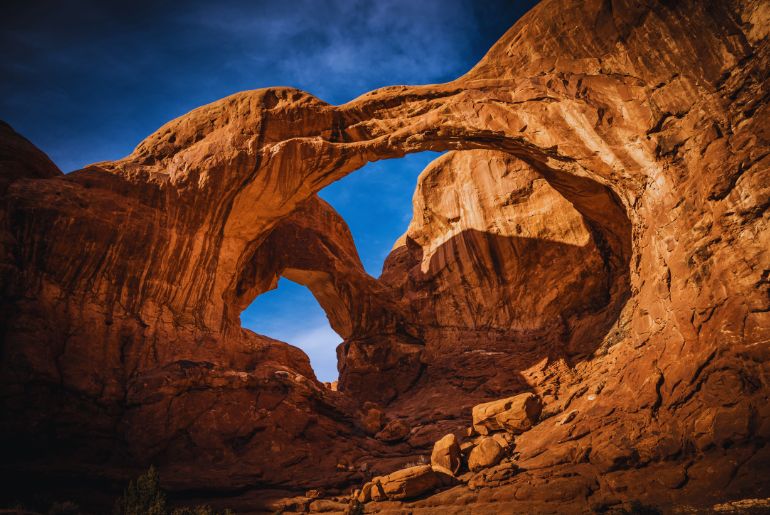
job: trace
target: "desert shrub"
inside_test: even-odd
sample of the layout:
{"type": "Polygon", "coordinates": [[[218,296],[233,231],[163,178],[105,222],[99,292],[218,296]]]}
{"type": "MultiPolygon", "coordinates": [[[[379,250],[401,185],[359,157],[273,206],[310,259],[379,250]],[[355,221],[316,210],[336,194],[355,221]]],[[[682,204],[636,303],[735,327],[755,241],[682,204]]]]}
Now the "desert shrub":
{"type": "Polygon", "coordinates": [[[121,497],[116,502],[113,511],[113,515],[167,515],[167,507],[165,494],[160,487],[159,476],[155,468],[151,466],[147,472],[138,477],[135,481],[131,481],[121,497]]]}
{"type": "Polygon", "coordinates": [[[4,510],[21,512],[32,511],[24,502],[17,500],[7,505],[1,505],[0,509],[4,510]]]}
{"type": "MultiPolygon", "coordinates": [[[[113,511],[113,515],[233,515],[231,510],[217,511],[206,505],[176,508],[172,510],[168,507],[165,493],[160,486],[159,475],[154,467],[150,467],[147,472],[138,477],[135,481],[130,482],[123,495],[116,501],[113,511]]],[[[60,515],[70,515],[68,512],[60,515]]]]}

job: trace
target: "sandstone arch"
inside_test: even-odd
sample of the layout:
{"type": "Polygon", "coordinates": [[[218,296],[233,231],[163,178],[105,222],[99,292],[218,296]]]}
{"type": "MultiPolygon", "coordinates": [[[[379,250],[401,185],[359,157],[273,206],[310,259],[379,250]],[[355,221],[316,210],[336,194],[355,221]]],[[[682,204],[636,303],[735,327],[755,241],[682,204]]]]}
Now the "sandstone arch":
{"type": "MultiPolygon", "coordinates": [[[[663,500],[714,499],[767,492],[768,384],[768,188],[767,87],[768,39],[763,2],[565,2],[546,0],[515,25],[469,74],[445,85],[383,88],[342,106],[330,106],[301,91],[283,88],[241,93],[196,110],[160,128],[126,158],[62,176],[43,155],[5,127],[2,227],[2,441],[12,443],[5,471],[18,478],[45,469],[55,477],[77,458],[91,474],[103,474],[107,466],[161,460],[180,490],[204,484],[223,490],[253,487],[293,488],[355,482],[359,462],[385,468],[415,450],[407,443],[391,446],[367,439],[358,406],[347,397],[317,388],[302,353],[239,329],[237,306],[262,286],[243,280],[261,243],[318,190],[369,161],[421,150],[482,150],[507,152],[536,170],[584,215],[603,251],[617,312],[628,299],[612,331],[581,362],[547,361],[522,371],[522,385],[550,397],[546,415],[575,411],[568,424],[553,415],[516,442],[522,474],[500,479],[497,500],[561,503],[576,509],[612,503],[616,484],[629,496],[659,495],[663,500]],[[235,462],[252,472],[245,476],[227,467],[235,462]]],[[[339,289],[328,303],[352,302],[339,289]]],[[[417,409],[407,402],[394,407],[394,415],[417,409]]],[[[462,492],[484,506],[485,494],[462,492]]],[[[447,429],[446,420],[424,434],[447,429]]],[[[451,496],[429,502],[452,504],[451,496]]]]}

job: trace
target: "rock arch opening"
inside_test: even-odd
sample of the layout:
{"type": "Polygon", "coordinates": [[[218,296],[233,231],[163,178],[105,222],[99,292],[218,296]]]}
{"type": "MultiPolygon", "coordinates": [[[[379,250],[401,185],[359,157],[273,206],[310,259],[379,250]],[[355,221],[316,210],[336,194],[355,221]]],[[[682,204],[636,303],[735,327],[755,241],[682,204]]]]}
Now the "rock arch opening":
{"type": "Polygon", "coordinates": [[[508,394],[527,387],[517,373],[544,359],[566,359],[568,363],[588,357],[602,342],[626,302],[629,290],[630,224],[619,201],[609,189],[591,179],[564,175],[521,159],[506,151],[472,149],[452,151],[431,163],[419,176],[411,224],[385,263],[378,285],[388,290],[392,303],[398,307],[398,326],[383,335],[364,330],[345,341],[340,349],[341,387],[363,397],[388,403],[419,383],[426,388],[443,389],[448,381],[457,398],[508,394]],[[378,354],[381,367],[372,367],[371,359],[378,354]]]}
{"type": "MultiPolygon", "coordinates": [[[[607,341],[606,336],[630,296],[631,224],[627,211],[633,201],[612,173],[622,161],[600,162],[597,152],[586,152],[579,132],[570,125],[544,139],[539,128],[546,122],[529,116],[524,107],[502,112],[506,104],[493,102],[474,109],[477,89],[458,90],[447,84],[438,92],[406,87],[371,92],[348,105],[332,108],[303,92],[289,89],[266,90],[229,99],[236,105],[258,103],[267,117],[257,123],[257,151],[234,159],[233,175],[221,183],[233,187],[221,234],[223,239],[214,289],[222,291],[223,311],[209,310],[228,327],[258,294],[268,290],[286,270],[298,271],[296,280],[311,289],[328,316],[333,329],[345,339],[340,349],[340,387],[362,400],[370,398],[388,403],[421,381],[428,383],[444,372],[447,377],[466,367],[472,373],[455,381],[457,387],[490,397],[518,389],[511,374],[546,358],[565,358],[571,362],[582,360],[607,341]],[[346,221],[317,193],[368,163],[425,151],[454,151],[453,155],[491,152],[514,167],[497,166],[487,184],[499,187],[476,188],[476,165],[450,189],[457,205],[476,205],[477,209],[452,214],[426,210],[432,218],[421,223],[426,237],[408,234],[389,256],[379,280],[366,273],[346,221]],[[554,237],[547,222],[529,233],[506,218],[483,216],[485,204],[514,209],[529,195],[506,190],[504,178],[519,176],[522,169],[534,175],[571,207],[581,229],[554,237]],[[536,275],[512,274],[490,295],[484,290],[506,275],[504,256],[514,256],[523,271],[532,263],[541,267],[536,275]],[[293,121],[319,115],[317,124],[277,124],[267,121],[287,108],[294,111],[293,121]],[[478,360],[510,351],[513,344],[518,359],[501,368],[493,357],[483,367],[478,360]],[[492,382],[488,374],[473,375],[480,367],[500,375],[492,382]],[[451,270],[450,261],[468,266],[451,270]],[[590,258],[579,255],[590,248],[590,258]]],[[[453,204],[440,196],[429,200],[440,205],[453,204]]]]}
{"type": "Polygon", "coordinates": [[[404,234],[413,216],[412,198],[416,188],[419,174],[440,154],[436,152],[426,151],[406,155],[397,159],[389,159],[367,163],[355,172],[328,186],[319,192],[319,197],[327,201],[345,220],[351,232],[365,270],[373,277],[380,277],[384,263],[398,238],[404,234]]]}
{"type": "Polygon", "coordinates": [[[332,329],[326,314],[308,288],[281,276],[275,288],[260,295],[241,313],[242,326],[255,332],[290,344],[298,347],[306,353],[318,381],[331,382],[338,380],[336,347],[343,339],[332,329]]]}
{"type": "Polygon", "coordinates": [[[543,358],[577,360],[587,357],[601,344],[629,296],[630,223],[615,193],[593,179],[549,168],[537,160],[525,159],[504,149],[480,148],[471,140],[433,161],[420,172],[409,227],[387,256],[379,279],[366,271],[350,230],[342,216],[316,194],[274,225],[267,235],[253,242],[238,276],[236,303],[242,311],[259,295],[275,286],[279,277],[287,277],[311,290],[344,343],[338,349],[341,388],[362,399],[390,402],[419,382],[441,381],[442,370],[457,375],[456,387],[460,390],[499,395],[524,387],[511,378],[543,358]],[[458,373],[458,362],[470,373],[458,373]],[[483,368],[485,378],[472,377],[483,368]]]}

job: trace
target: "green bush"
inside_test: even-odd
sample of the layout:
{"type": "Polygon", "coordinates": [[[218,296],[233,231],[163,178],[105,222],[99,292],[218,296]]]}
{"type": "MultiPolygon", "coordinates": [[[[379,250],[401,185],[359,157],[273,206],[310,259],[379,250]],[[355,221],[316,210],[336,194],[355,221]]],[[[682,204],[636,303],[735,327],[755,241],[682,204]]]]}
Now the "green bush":
{"type": "Polygon", "coordinates": [[[113,511],[113,515],[233,515],[229,509],[222,512],[216,511],[205,505],[201,506],[178,508],[171,510],[167,507],[166,496],[160,486],[159,476],[155,468],[151,466],[146,473],[140,476],[134,481],[130,482],[123,495],[116,501],[113,511]]]}
{"type": "Polygon", "coordinates": [[[113,511],[113,515],[167,515],[167,506],[165,493],[161,490],[160,485],[159,476],[155,468],[151,466],[148,471],[137,478],[136,481],[131,481],[124,492],[123,496],[116,501],[113,511]]]}

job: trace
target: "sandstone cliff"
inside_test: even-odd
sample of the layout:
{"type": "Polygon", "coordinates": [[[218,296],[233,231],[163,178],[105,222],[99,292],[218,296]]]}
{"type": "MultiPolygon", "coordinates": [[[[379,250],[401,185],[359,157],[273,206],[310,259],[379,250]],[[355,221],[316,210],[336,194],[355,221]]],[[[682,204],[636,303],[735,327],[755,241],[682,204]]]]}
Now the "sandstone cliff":
{"type": "Polygon", "coordinates": [[[62,175],[45,155],[5,125],[0,128],[0,242],[1,326],[0,387],[3,475],[20,488],[46,480],[55,488],[62,477],[122,478],[153,462],[170,489],[238,494],[249,507],[251,490],[262,500],[320,486],[344,491],[376,474],[387,474],[431,450],[437,438],[469,425],[472,405],[529,390],[544,401],[543,413],[534,427],[517,437],[509,468],[411,504],[410,510],[487,512],[603,509],[633,498],[660,506],[707,505],[730,498],[769,496],[767,439],[770,435],[770,267],[767,207],[770,203],[769,6],[762,0],[658,2],[545,0],[512,27],[471,72],[449,84],[378,89],[342,106],[331,106],[304,92],[283,87],[238,93],[167,123],[123,159],[62,175]],[[344,221],[314,194],[371,160],[399,157],[419,150],[451,150],[424,171],[415,195],[413,223],[391,253],[379,281],[365,274],[344,221]],[[323,388],[300,350],[240,328],[239,312],[282,275],[309,286],[341,336],[339,392],[323,388]]]}

